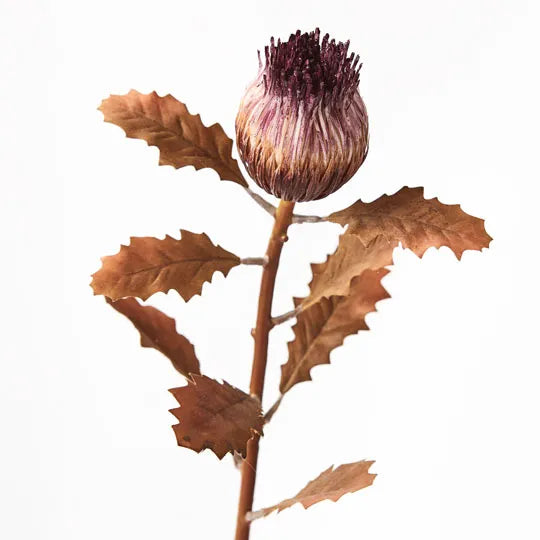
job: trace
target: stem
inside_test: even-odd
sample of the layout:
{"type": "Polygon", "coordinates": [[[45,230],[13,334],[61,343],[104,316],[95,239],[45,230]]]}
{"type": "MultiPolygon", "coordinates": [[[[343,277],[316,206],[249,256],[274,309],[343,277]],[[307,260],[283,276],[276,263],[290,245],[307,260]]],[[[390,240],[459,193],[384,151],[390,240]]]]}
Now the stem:
{"type": "MultiPolygon", "coordinates": [[[[269,333],[272,327],[271,314],[272,303],[276,277],[283,244],[287,241],[287,230],[292,221],[294,202],[281,201],[275,215],[275,221],[266,252],[267,263],[264,267],[261,282],[257,316],[254,339],[254,355],[250,385],[250,394],[262,401],[268,349],[269,333]]],[[[246,458],[243,463],[235,540],[249,540],[251,522],[246,519],[246,515],[252,508],[257,469],[260,436],[255,435],[248,441],[246,458]]]]}

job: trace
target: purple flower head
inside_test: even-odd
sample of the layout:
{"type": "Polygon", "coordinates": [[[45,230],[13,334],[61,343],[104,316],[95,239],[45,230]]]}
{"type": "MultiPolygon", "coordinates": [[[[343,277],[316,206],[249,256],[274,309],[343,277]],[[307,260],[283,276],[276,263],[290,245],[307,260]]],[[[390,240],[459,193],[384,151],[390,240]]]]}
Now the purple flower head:
{"type": "Polygon", "coordinates": [[[353,176],[365,159],[368,148],[368,121],[365,107],[358,90],[360,65],[358,55],[348,53],[349,42],[337,43],[327,35],[320,39],[319,29],[303,35],[299,30],[285,42],[271,40],[271,44],[265,48],[265,65],[259,60],[260,68],[258,76],[248,88],[241,103],[236,121],[237,143],[241,157],[250,175],[266,191],[284,200],[305,201],[323,198],[340,188],[353,176]]]}

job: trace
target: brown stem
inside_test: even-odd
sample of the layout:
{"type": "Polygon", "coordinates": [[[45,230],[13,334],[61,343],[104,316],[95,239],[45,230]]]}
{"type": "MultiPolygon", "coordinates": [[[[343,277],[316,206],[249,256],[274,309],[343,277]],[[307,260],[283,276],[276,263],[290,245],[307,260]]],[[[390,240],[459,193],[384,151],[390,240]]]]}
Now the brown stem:
{"type": "MultiPolygon", "coordinates": [[[[256,397],[262,402],[265,375],[267,360],[269,333],[272,327],[271,312],[275,282],[281,253],[283,245],[287,240],[287,230],[292,221],[294,202],[281,201],[276,212],[274,225],[266,251],[267,263],[264,267],[261,282],[257,316],[254,339],[254,356],[251,375],[250,390],[251,395],[256,397]]],[[[248,442],[246,458],[243,463],[236,532],[235,540],[248,540],[250,532],[250,522],[246,519],[246,515],[252,508],[257,468],[257,463],[259,448],[259,437],[255,436],[248,442]]]]}

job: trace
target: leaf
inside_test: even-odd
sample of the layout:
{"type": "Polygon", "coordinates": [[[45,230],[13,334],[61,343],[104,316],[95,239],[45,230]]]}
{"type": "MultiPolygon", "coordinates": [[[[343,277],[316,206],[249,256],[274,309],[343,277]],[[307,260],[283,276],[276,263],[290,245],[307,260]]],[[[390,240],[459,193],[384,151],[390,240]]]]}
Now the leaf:
{"type": "Polygon", "coordinates": [[[260,404],[258,400],[225,382],[221,384],[217,381],[202,375],[192,375],[192,380],[188,379],[188,385],[170,390],[181,406],[169,411],[179,420],[179,424],[173,426],[178,445],[192,449],[197,453],[209,447],[221,460],[227,452],[236,452],[245,457],[247,442],[253,437],[254,433],[262,434],[263,419],[260,404]]]}
{"type": "Polygon", "coordinates": [[[187,378],[191,374],[200,374],[200,366],[193,346],[187,338],[177,333],[175,320],[169,317],[159,310],[151,306],[143,306],[134,298],[121,299],[114,302],[107,298],[107,302],[116,310],[128,318],[140,333],[141,337],[141,346],[156,349],[167,357],[178,372],[187,378]]]}
{"type": "Polygon", "coordinates": [[[420,258],[428,248],[446,246],[450,248],[459,260],[465,250],[480,250],[484,247],[488,247],[492,238],[486,233],[483,220],[472,216],[464,212],[459,205],[445,205],[435,198],[425,200],[422,187],[413,188],[404,187],[394,195],[385,195],[370,203],[365,203],[360,200],[348,208],[331,214],[328,219],[344,226],[349,225],[347,232],[356,235],[367,245],[380,234],[391,243],[398,241],[406,248],[410,248],[420,258]]]}
{"type": "MultiPolygon", "coordinates": [[[[381,279],[390,271],[384,268],[376,270],[366,270],[360,275],[352,279],[348,296],[333,296],[329,298],[323,298],[297,315],[297,323],[292,327],[296,338],[288,344],[289,356],[287,363],[281,367],[282,374],[280,385],[281,394],[285,393],[298,383],[311,380],[310,370],[317,365],[330,363],[330,352],[344,343],[344,338],[361,330],[369,330],[364,318],[368,313],[374,311],[376,302],[390,297],[381,283],[381,279]]],[[[301,303],[296,298],[296,304],[301,303]]]]}
{"type": "Polygon", "coordinates": [[[229,180],[247,188],[248,185],[241,172],[236,160],[232,158],[232,141],[225,133],[222,127],[217,123],[207,128],[202,122],[200,116],[190,114],[186,106],[169,94],[161,98],[156,92],[144,95],[132,89],[127,95],[113,95],[103,100],[99,108],[103,112],[105,121],[115,124],[122,128],[129,138],[143,139],[151,146],[157,146],[160,152],[159,164],[172,166],[178,168],[191,165],[196,169],[211,168],[215,170],[222,180],[229,180]]]}
{"type": "Polygon", "coordinates": [[[306,509],[319,502],[326,500],[331,500],[336,502],[344,495],[348,493],[352,493],[372,485],[376,475],[369,473],[369,469],[375,461],[360,461],[355,463],[345,464],[333,469],[332,466],[320,475],[316,479],[309,482],[294,498],[286,499],[275,505],[255,512],[248,513],[247,519],[253,520],[264,517],[277,510],[278,513],[292,506],[298,502],[306,509]]]}
{"type": "Polygon", "coordinates": [[[214,272],[221,271],[226,277],[230,270],[241,262],[239,257],[212,243],[206,234],[197,234],[181,229],[181,239],[178,240],[167,235],[164,240],[150,237],[132,237],[128,246],[122,246],[117,254],[102,258],[102,268],[95,273],[91,284],[95,294],[102,294],[114,300],[124,297],[134,296],[145,300],[153,294],[174,289],[187,301],[194,296],[201,293],[204,282],[211,281],[214,272]]]}
{"type": "Polygon", "coordinates": [[[323,298],[329,298],[333,296],[344,296],[349,293],[351,281],[355,277],[361,274],[366,270],[376,270],[392,264],[392,250],[397,246],[397,242],[391,243],[382,236],[375,237],[367,245],[357,236],[350,234],[343,234],[340,238],[338,246],[335,252],[329,256],[325,262],[311,265],[313,276],[310,286],[310,294],[302,302],[302,310],[317,303],[323,298]]]}

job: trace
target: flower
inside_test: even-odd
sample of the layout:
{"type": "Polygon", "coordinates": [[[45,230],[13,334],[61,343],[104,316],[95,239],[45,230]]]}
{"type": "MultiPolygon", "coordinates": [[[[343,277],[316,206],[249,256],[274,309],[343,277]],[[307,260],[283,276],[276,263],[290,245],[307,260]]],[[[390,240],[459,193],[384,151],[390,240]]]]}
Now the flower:
{"type": "Polygon", "coordinates": [[[250,175],[261,188],[281,199],[292,201],[308,201],[323,198],[339,189],[354,175],[366,158],[368,147],[368,120],[365,105],[358,91],[360,64],[358,55],[348,53],[349,43],[336,42],[326,34],[320,42],[320,30],[308,33],[297,32],[284,42],[271,40],[270,46],[265,47],[265,66],[261,61],[259,52],[259,72],[257,77],[248,87],[240,105],[236,120],[237,143],[240,156],[250,175]]]}

